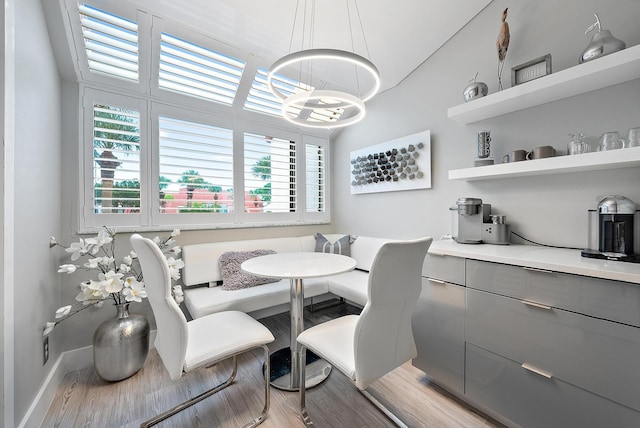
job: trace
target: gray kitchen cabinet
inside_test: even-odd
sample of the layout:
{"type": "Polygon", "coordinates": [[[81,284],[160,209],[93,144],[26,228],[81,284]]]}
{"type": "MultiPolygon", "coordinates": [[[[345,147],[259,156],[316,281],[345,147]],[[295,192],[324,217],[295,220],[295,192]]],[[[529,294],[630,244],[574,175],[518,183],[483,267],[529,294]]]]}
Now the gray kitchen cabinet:
{"type": "Polygon", "coordinates": [[[600,274],[592,261],[584,263],[586,274],[576,273],[576,267],[583,264],[560,251],[558,259],[569,257],[567,271],[549,255],[556,250],[546,250],[537,260],[525,246],[511,250],[523,255],[522,265],[494,259],[508,257],[507,248],[463,246],[443,242],[436,251],[428,254],[423,269],[422,292],[414,310],[413,325],[418,355],[412,362],[435,382],[464,400],[509,426],[534,427],[640,427],[640,371],[636,368],[640,360],[640,283],[635,266],[604,263],[600,274]],[[612,273],[630,276],[629,282],[611,277],[612,273]]]}
{"type": "Polygon", "coordinates": [[[465,260],[457,257],[427,255],[423,270],[422,291],[414,309],[412,322],[417,351],[417,355],[412,364],[426,373],[436,384],[461,395],[464,391],[465,295],[464,287],[465,269],[465,260]]]}
{"type": "Polygon", "coordinates": [[[597,427],[601,426],[640,427],[640,374],[636,369],[640,356],[640,329],[635,325],[640,308],[637,284],[601,280],[543,270],[472,260],[467,260],[466,303],[466,363],[465,396],[521,426],[565,427],[570,426],[597,427]]]}
{"type": "Polygon", "coordinates": [[[470,399],[506,419],[505,423],[522,427],[569,428],[640,427],[640,415],[632,409],[601,397],[588,391],[570,384],[554,377],[547,377],[523,368],[521,363],[503,357],[468,343],[466,357],[466,396],[470,399]]]}

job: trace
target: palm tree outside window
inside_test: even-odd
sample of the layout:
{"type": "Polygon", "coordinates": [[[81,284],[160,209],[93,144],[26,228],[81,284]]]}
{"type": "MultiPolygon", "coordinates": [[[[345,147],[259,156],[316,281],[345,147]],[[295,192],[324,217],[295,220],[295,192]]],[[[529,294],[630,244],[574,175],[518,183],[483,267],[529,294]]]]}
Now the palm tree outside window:
{"type": "Polygon", "coordinates": [[[140,116],[139,112],[118,107],[95,104],[93,118],[94,206],[97,213],[123,213],[140,212],[140,116]]]}

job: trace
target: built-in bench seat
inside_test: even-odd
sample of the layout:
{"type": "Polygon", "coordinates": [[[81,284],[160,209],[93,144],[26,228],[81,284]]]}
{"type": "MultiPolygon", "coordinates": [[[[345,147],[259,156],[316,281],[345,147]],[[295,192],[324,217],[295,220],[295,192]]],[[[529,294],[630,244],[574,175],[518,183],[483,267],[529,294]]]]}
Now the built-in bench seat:
{"type": "MultiPolygon", "coordinates": [[[[183,246],[182,255],[185,266],[182,271],[186,307],[193,318],[198,318],[208,314],[228,310],[236,310],[252,313],[290,303],[290,280],[281,280],[277,282],[231,291],[225,290],[220,287],[222,276],[219,264],[220,255],[229,251],[272,250],[278,253],[295,252],[313,252],[315,248],[315,236],[301,236],[266,239],[217,242],[187,245],[183,246]]],[[[364,307],[367,301],[367,292],[368,276],[378,250],[388,239],[359,236],[350,246],[350,256],[356,260],[356,270],[332,276],[304,280],[304,298],[337,296],[364,307]]],[[[332,242],[344,236],[343,234],[330,234],[325,236],[332,242]]]]}

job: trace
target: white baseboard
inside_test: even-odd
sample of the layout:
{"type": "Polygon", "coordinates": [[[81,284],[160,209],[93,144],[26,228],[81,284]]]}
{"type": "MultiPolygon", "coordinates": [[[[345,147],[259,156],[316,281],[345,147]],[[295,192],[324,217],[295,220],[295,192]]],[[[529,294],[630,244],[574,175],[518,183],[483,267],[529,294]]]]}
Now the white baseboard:
{"type": "MultiPolygon", "coordinates": [[[[41,426],[58,389],[62,383],[64,376],[69,372],[84,369],[93,365],[93,346],[89,346],[64,352],[58,357],[44,381],[36,396],[17,428],[38,428],[41,426]]],[[[154,349],[156,330],[150,331],[150,349],[154,349]]]]}

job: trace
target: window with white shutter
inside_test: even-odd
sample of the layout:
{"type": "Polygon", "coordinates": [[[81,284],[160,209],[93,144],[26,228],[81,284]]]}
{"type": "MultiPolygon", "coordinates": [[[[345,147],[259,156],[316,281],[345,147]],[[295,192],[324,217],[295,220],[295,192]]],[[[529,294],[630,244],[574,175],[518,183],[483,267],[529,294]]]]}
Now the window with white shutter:
{"type": "MultiPolygon", "coordinates": [[[[264,58],[246,53],[225,43],[131,3],[100,0],[60,0],[69,29],[71,54],[75,59],[79,90],[78,105],[81,113],[79,189],[77,216],[79,233],[92,233],[106,225],[121,231],[145,231],[176,228],[189,229],[231,228],[326,223],[330,221],[329,135],[321,131],[309,132],[284,120],[281,111],[282,101],[271,93],[267,85],[267,71],[264,58]]],[[[274,83],[284,95],[314,89],[308,85],[283,75],[275,75],[274,83]]],[[[311,111],[301,108],[290,108],[291,116],[315,115],[310,120],[330,121],[343,111],[311,111]]]]}
{"type": "MultiPolygon", "coordinates": [[[[270,90],[267,84],[267,69],[259,67],[254,77],[251,88],[244,104],[244,109],[274,116],[283,117],[282,110],[282,100],[274,95],[270,90]]],[[[310,122],[332,122],[337,120],[346,112],[346,108],[307,109],[303,109],[295,107],[288,107],[288,113],[293,117],[297,117],[308,116],[310,122]]],[[[314,87],[279,74],[275,74],[272,80],[275,87],[284,95],[289,96],[304,91],[313,91],[314,87]]],[[[320,100],[326,103],[332,103],[337,102],[334,100],[320,100]]]]}
{"type": "Polygon", "coordinates": [[[244,206],[244,211],[248,213],[292,213],[297,212],[298,195],[297,190],[296,159],[296,146],[294,141],[244,132],[244,181],[245,185],[244,206]]]}
{"type": "Polygon", "coordinates": [[[326,212],[326,200],[325,183],[326,179],[325,160],[325,147],[320,145],[310,144],[305,144],[305,163],[306,185],[306,212],[313,213],[326,212]]]}
{"type": "Polygon", "coordinates": [[[181,39],[163,32],[160,36],[160,54],[158,87],[162,89],[171,91],[228,105],[232,105],[245,67],[245,62],[181,39]]]}
{"type": "Polygon", "coordinates": [[[193,213],[233,213],[233,130],[195,122],[160,116],[158,120],[159,138],[159,182],[160,212],[166,214],[193,213]]]}
{"type": "Polygon", "coordinates": [[[93,107],[93,205],[95,214],[126,214],[139,213],[141,208],[140,185],[140,113],[133,110],[113,105],[96,104],[93,107]]]}
{"type": "MultiPolygon", "coordinates": [[[[244,109],[270,115],[281,117],[283,116],[281,111],[282,105],[282,100],[274,95],[270,90],[267,84],[267,69],[259,67],[256,73],[250,90],[244,105],[244,109]]],[[[288,96],[304,90],[305,91],[313,90],[313,88],[307,85],[281,75],[275,74],[273,81],[275,86],[284,94],[288,96]]],[[[290,108],[291,115],[297,116],[302,109],[296,108],[290,108]]]]}
{"type": "Polygon", "coordinates": [[[138,31],[138,23],[84,4],[78,5],[82,33],[89,71],[112,77],[138,82],[139,78],[138,31]]]}

